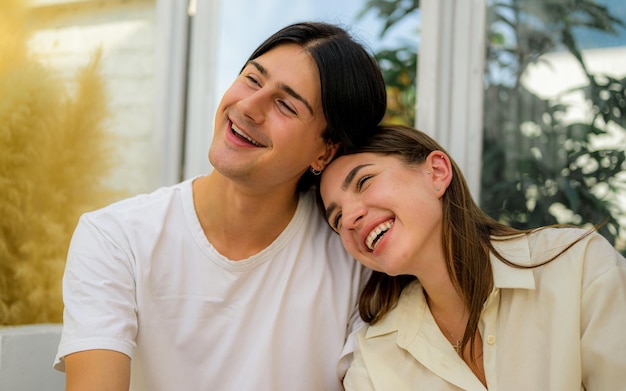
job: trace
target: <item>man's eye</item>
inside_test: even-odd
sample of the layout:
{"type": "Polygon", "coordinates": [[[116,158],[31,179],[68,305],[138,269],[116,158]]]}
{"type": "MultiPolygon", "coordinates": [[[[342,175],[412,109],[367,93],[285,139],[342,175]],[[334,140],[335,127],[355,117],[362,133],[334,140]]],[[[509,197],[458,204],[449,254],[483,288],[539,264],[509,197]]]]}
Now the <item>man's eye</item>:
{"type": "Polygon", "coordinates": [[[251,75],[247,75],[246,78],[249,82],[257,86],[261,85],[260,84],[256,77],[255,77],[251,75]]]}
{"type": "Polygon", "coordinates": [[[287,102],[282,100],[279,100],[278,102],[279,106],[283,108],[289,112],[291,114],[296,115],[297,113],[295,109],[287,102]]]}

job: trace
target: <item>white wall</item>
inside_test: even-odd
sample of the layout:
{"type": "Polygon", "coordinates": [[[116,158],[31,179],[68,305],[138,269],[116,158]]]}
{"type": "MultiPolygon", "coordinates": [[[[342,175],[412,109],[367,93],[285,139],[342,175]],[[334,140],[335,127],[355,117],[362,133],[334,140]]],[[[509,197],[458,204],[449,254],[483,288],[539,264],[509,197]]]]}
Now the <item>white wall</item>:
{"type": "Polygon", "coordinates": [[[53,369],[52,365],[60,338],[61,325],[40,324],[16,327],[8,327],[0,328],[0,389],[4,391],[62,391],[65,387],[65,375],[53,369]]]}
{"type": "Polygon", "coordinates": [[[60,76],[71,84],[78,68],[87,64],[97,49],[102,48],[101,70],[106,82],[111,114],[108,127],[117,140],[116,156],[117,166],[108,182],[112,188],[124,190],[131,194],[152,190],[160,184],[161,161],[159,148],[155,148],[154,118],[155,66],[155,18],[154,1],[143,0],[113,1],[67,1],[40,0],[35,2],[31,21],[34,31],[30,43],[30,49],[45,64],[58,71],[60,76]]]}

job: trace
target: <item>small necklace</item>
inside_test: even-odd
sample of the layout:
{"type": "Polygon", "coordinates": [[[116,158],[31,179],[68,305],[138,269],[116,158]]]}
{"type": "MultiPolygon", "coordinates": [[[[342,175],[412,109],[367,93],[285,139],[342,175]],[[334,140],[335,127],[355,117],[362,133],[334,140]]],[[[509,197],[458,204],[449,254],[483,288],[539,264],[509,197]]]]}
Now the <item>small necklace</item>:
{"type": "Polygon", "coordinates": [[[446,328],[438,317],[431,311],[431,313],[435,319],[437,324],[442,330],[445,333],[449,334],[455,342],[454,343],[450,342],[455,351],[459,354],[460,354],[461,346],[461,340],[459,339],[446,328]]]}

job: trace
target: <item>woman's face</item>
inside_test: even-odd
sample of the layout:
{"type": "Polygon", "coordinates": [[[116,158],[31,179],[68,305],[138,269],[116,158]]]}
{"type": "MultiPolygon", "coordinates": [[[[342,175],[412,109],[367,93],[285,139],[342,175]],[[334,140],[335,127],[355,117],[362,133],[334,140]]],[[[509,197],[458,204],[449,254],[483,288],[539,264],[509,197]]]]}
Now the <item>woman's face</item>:
{"type": "Polygon", "coordinates": [[[367,267],[391,275],[409,274],[418,276],[420,265],[441,254],[442,196],[448,183],[441,180],[437,159],[446,161],[441,153],[432,152],[423,164],[410,165],[393,156],[363,153],[339,157],[324,170],[321,180],[320,189],[329,225],[340,234],[344,246],[350,254],[367,267]]]}

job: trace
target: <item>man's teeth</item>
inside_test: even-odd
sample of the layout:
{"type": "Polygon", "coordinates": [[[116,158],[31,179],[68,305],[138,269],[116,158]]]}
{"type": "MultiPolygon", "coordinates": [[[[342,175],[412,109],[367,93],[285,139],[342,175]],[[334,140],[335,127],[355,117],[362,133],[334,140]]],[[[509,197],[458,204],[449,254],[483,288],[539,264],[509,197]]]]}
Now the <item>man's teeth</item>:
{"type": "Polygon", "coordinates": [[[366,240],[366,245],[369,250],[374,250],[381,237],[390,229],[393,224],[393,221],[388,221],[381,224],[371,231],[366,240]]]}
{"type": "Polygon", "coordinates": [[[261,147],[262,145],[255,140],[251,138],[244,133],[233,125],[232,124],[232,129],[236,134],[250,142],[253,145],[261,147]]]}

